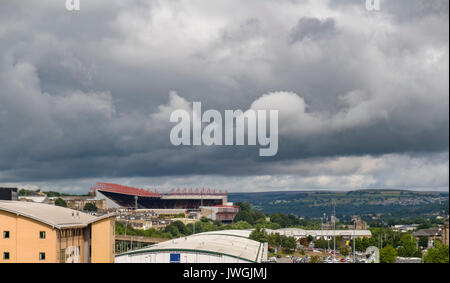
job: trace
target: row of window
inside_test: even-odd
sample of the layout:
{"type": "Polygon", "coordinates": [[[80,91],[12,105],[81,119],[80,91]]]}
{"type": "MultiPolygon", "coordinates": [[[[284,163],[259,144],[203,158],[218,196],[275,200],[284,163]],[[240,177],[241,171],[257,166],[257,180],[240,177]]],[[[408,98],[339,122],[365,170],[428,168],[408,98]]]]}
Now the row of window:
{"type": "MultiPolygon", "coordinates": [[[[4,252],[3,255],[3,259],[5,260],[9,260],[10,258],[10,252],[4,252]]],[[[46,256],[45,257],[45,252],[39,252],[39,260],[45,260],[46,256]]]]}
{"type": "MultiPolygon", "coordinates": [[[[10,237],[10,231],[3,231],[3,238],[5,239],[9,239],[10,237]]],[[[41,239],[45,239],[46,237],[46,232],[44,231],[39,231],[39,238],[41,239]]]]}
{"type": "Polygon", "coordinates": [[[63,229],[65,230],[60,230],[59,236],[61,237],[59,238],[68,238],[76,236],[81,236],[82,234],[82,229],[63,229]]]}

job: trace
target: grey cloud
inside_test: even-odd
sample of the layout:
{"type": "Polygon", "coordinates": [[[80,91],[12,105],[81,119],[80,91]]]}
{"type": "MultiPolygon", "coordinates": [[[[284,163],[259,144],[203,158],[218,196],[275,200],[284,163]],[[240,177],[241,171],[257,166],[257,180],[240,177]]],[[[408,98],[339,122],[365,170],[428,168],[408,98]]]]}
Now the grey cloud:
{"type": "Polygon", "coordinates": [[[290,36],[290,43],[292,44],[298,41],[302,41],[306,38],[315,39],[328,36],[335,32],[335,22],[333,18],[329,18],[322,20],[315,18],[309,18],[305,17],[300,19],[295,27],[293,27],[290,36]]]}
{"type": "MultiPolygon", "coordinates": [[[[308,177],[311,186],[317,183],[318,176],[335,174],[319,166],[315,172],[286,165],[300,162],[324,164],[335,158],[370,156],[382,160],[393,154],[404,160],[415,154],[422,154],[421,163],[440,153],[448,153],[448,15],[440,8],[449,2],[432,1],[432,6],[407,5],[406,10],[385,1],[380,12],[369,14],[364,9],[364,1],[334,1],[322,6],[313,1],[227,1],[226,5],[206,1],[199,5],[173,1],[118,1],[85,1],[79,14],[67,12],[59,1],[3,1],[0,17],[0,182],[25,182],[35,180],[47,185],[52,180],[66,186],[65,180],[93,180],[97,178],[163,180],[170,178],[188,181],[193,176],[206,178],[244,178],[234,183],[242,185],[265,175],[293,175],[282,180],[298,181],[302,177],[308,177]],[[170,122],[163,120],[172,106],[201,100],[205,109],[248,109],[265,94],[273,94],[281,91],[293,93],[297,98],[285,106],[276,95],[259,107],[281,107],[279,155],[272,159],[258,158],[256,147],[224,147],[218,148],[172,147],[169,142],[170,122]],[[177,91],[179,100],[171,101],[170,92],[177,91]],[[243,9],[250,4],[254,9],[243,9]]],[[[360,183],[379,187],[392,182],[396,175],[374,174],[364,177],[360,183]]],[[[422,172],[428,182],[414,181],[422,186],[449,186],[444,182],[433,181],[432,165],[422,172]]],[[[339,181],[343,184],[359,173],[346,172],[339,181]]],[[[415,186],[400,176],[398,185],[415,186]]],[[[440,166],[438,181],[445,174],[440,166]]]]}

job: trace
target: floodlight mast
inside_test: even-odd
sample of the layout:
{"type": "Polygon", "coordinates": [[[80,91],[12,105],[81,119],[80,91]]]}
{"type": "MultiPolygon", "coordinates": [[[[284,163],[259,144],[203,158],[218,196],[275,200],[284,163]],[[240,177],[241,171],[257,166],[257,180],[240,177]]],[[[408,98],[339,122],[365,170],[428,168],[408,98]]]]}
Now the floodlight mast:
{"type": "Polygon", "coordinates": [[[335,203],[333,199],[333,220],[332,218],[333,226],[333,262],[335,262],[336,258],[336,235],[335,226],[336,222],[335,209],[335,203]]]}

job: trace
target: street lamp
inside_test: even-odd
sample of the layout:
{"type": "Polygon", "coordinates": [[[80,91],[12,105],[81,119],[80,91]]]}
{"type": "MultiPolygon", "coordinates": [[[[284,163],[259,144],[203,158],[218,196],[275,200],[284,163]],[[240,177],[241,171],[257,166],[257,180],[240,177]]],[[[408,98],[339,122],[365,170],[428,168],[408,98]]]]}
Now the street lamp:
{"type": "Polygon", "coordinates": [[[354,223],[353,236],[353,263],[356,263],[356,250],[355,246],[356,230],[356,219],[353,219],[354,223]]]}

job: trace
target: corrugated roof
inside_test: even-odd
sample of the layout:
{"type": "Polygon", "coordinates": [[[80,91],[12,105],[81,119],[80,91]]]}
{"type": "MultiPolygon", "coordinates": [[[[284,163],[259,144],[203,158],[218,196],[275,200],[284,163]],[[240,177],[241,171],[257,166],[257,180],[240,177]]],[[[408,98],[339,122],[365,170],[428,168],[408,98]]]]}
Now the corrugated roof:
{"type": "Polygon", "coordinates": [[[416,237],[429,236],[440,236],[441,234],[441,230],[440,232],[439,228],[429,228],[427,229],[422,229],[415,232],[414,234],[416,237]]]}
{"type": "MultiPolygon", "coordinates": [[[[281,235],[297,237],[306,237],[310,235],[314,237],[331,236],[335,236],[333,235],[340,236],[370,236],[372,235],[370,230],[307,230],[296,228],[284,228],[280,229],[274,230],[269,229],[265,229],[266,232],[270,234],[274,233],[278,233],[281,235]]],[[[206,232],[199,234],[218,234],[231,235],[248,238],[254,229],[247,229],[243,230],[225,230],[206,232]]]]}
{"type": "Polygon", "coordinates": [[[109,214],[99,217],[91,215],[75,210],[54,205],[30,202],[18,201],[0,201],[0,210],[6,211],[17,215],[21,215],[46,224],[59,229],[74,227],[84,227],[91,223],[110,217],[114,216],[114,214],[109,214]]]}
{"type": "Polygon", "coordinates": [[[228,230],[223,230],[215,231],[203,232],[196,235],[210,235],[214,234],[219,235],[230,235],[238,237],[250,238],[249,237],[251,233],[254,229],[247,229],[241,230],[232,229],[228,230]]]}
{"type": "Polygon", "coordinates": [[[98,182],[90,189],[93,190],[97,190],[115,193],[138,196],[155,197],[160,197],[160,194],[155,192],[148,191],[143,189],[131,187],[115,184],[108,183],[98,182]]]}
{"type": "Polygon", "coordinates": [[[238,236],[220,233],[221,231],[217,231],[217,233],[210,233],[206,234],[202,233],[163,242],[141,249],[119,255],[116,257],[127,256],[132,256],[133,254],[137,254],[164,251],[186,251],[201,252],[226,255],[251,262],[260,262],[263,260],[264,250],[264,246],[262,243],[238,236]]]}
{"type": "Polygon", "coordinates": [[[314,237],[327,236],[372,236],[371,230],[307,230],[296,228],[283,228],[275,230],[265,229],[269,233],[278,233],[281,235],[297,237],[302,237],[310,235],[314,237]]]}

